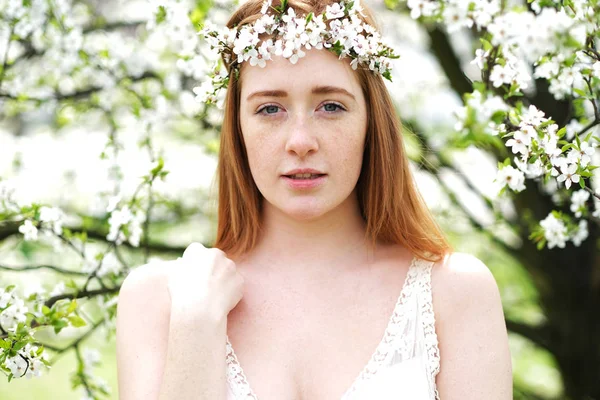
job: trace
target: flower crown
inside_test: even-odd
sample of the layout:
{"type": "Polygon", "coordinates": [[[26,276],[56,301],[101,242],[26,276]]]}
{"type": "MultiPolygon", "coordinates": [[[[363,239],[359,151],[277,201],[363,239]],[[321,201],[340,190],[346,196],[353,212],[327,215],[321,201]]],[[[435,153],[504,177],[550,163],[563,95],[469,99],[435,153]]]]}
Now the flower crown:
{"type": "Polygon", "coordinates": [[[357,14],[364,16],[359,0],[329,4],[321,15],[315,16],[312,12],[303,17],[297,17],[293,8],[289,7],[287,0],[282,0],[279,6],[272,6],[272,0],[265,0],[261,9],[262,17],[250,24],[245,24],[240,27],[218,29],[208,21],[198,34],[204,37],[212,50],[216,50],[222,57],[215,64],[208,80],[198,87],[193,88],[197,100],[208,104],[215,103],[221,108],[222,104],[218,100],[220,92],[226,90],[231,75],[238,79],[241,64],[246,60],[253,66],[257,65],[264,68],[273,54],[289,59],[293,65],[305,55],[303,47],[307,50],[327,48],[340,58],[352,57],[351,66],[356,71],[358,64],[366,66],[372,71],[380,73],[383,77],[391,81],[391,59],[399,58],[390,47],[382,43],[381,36],[374,27],[362,21],[357,14]],[[258,36],[263,34],[271,35],[275,40],[270,38],[261,42],[258,36]],[[229,67],[229,71],[221,64],[223,59],[229,67]]]}

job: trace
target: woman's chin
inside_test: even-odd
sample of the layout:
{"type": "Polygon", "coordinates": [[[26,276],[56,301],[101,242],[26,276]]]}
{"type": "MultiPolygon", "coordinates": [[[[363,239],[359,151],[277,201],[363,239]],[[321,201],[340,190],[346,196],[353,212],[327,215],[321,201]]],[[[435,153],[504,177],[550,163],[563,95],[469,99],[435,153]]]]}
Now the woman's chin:
{"type": "Polygon", "coordinates": [[[289,205],[281,209],[282,212],[291,218],[298,221],[308,221],[315,220],[324,215],[327,211],[322,206],[314,204],[301,204],[297,205],[289,205]]]}

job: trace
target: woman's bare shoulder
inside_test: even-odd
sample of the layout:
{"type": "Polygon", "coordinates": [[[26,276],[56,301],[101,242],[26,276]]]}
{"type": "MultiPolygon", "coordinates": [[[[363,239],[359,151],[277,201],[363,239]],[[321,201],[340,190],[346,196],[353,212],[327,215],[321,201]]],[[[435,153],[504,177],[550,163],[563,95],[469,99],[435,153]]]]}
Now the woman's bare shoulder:
{"type": "Polygon", "coordinates": [[[494,295],[498,294],[498,287],[494,277],[488,267],[479,258],[467,253],[455,252],[435,264],[432,271],[432,290],[442,297],[444,302],[448,302],[452,303],[456,302],[477,300],[483,298],[495,297],[494,295]]]}
{"type": "Polygon", "coordinates": [[[170,266],[169,262],[154,262],[134,268],[125,279],[120,290],[117,311],[117,326],[116,330],[117,348],[117,359],[119,390],[119,397],[123,399],[156,398],[158,391],[166,355],[170,315],[170,302],[166,282],[170,266]]]}
{"type": "Polygon", "coordinates": [[[441,364],[437,382],[441,398],[454,398],[469,399],[482,398],[503,400],[512,398],[512,368],[507,333],[498,285],[489,268],[475,256],[464,253],[453,253],[442,262],[437,262],[432,271],[432,282],[433,304],[440,350],[441,364]]]}
{"type": "Polygon", "coordinates": [[[146,291],[152,292],[159,289],[166,290],[166,281],[171,263],[170,261],[163,261],[161,260],[148,263],[132,269],[123,282],[120,293],[123,294],[123,291],[132,292],[136,292],[136,294],[142,294],[146,291]]]}
{"type": "Polygon", "coordinates": [[[170,300],[167,288],[167,281],[170,265],[168,261],[159,261],[142,265],[131,270],[123,282],[120,289],[119,295],[117,315],[121,314],[121,318],[117,318],[117,325],[130,327],[136,325],[153,322],[154,327],[159,323],[164,323],[168,318],[170,311],[170,300]]]}

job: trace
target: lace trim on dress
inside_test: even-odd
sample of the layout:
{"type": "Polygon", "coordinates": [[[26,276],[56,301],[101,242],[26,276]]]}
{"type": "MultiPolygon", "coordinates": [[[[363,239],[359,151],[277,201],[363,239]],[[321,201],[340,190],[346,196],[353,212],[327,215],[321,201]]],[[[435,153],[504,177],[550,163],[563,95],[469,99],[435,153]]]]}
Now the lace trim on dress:
{"type": "Polygon", "coordinates": [[[440,355],[437,335],[435,329],[435,315],[433,309],[431,282],[431,272],[434,262],[427,262],[422,274],[422,279],[419,279],[418,284],[420,287],[419,293],[423,294],[422,305],[420,309],[423,324],[425,345],[427,356],[427,364],[429,372],[428,378],[431,378],[430,387],[433,389],[436,400],[440,400],[439,394],[436,386],[435,379],[440,369],[440,355]]]}
{"type": "MultiPolygon", "coordinates": [[[[412,288],[419,275],[419,268],[415,268],[423,261],[415,257],[411,261],[403,286],[385,331],[383,337],[368,363],[359,374],[350,387],[342,397],[342,400],[346,400],[361,384],[374,376],[379,370],[383,361],[387,358],[389,351],[399,347],[406,348],[405,344],[393,343],[395,342],[403,324],[407,322],[406,316],[407,308],[404,306],[412,292],[412,288]]],[[[406,337],[399,337],[406,342],[406,337]]]]}
{"type": "Polygon", "coordinates": [[[228,380],[233,384],[228,386],[234,391],[235,399],[247,399],[258,400],[257,396],[254,394],[240,365],[236,355],[228,337],[226,338],[226,359],[228,380]]]}

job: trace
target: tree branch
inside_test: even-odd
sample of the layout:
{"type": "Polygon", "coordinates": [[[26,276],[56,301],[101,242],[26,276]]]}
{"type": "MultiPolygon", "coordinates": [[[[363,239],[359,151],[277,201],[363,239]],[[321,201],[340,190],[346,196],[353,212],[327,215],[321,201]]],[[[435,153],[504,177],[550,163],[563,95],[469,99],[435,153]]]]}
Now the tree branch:
{"type": "Polygon", "coordinates": [[[447,78],[452,89],[459,95],[462,101],[464,94],[472,92],[473,88],[472,81],[466,76],[461,67],[460,61],[454,50],[446,33],[436,26],[427,30],[430,38],[430,49],[436,57],[447,78]]]}
{"type": "MultiPolygon", "coordinates": [[[[139,247],[134,247],[128,242],[124,242],[118,247],[123,248],[127,248],[133,250],[138,250],[144,246],[148,246],[151,251],[158,253],[173,253],[182,254],[185,250],[186,247],[174,246],[170,246],[159,243],[147,243],[141,239],[139,247]]],[[[107,233],[105,230],[99,229],[75,227],[68,227],[69,230],[74,233],[86,233],[88,238],[104,242],[108,242],[106,238],[107,233]]],[[[11,222],[10,223],[0,224],[0,241],[5,240],[5,239],[14,235],[22,235],[18,230],[19,223],[11,222]]],[[[212,244],[208,243],[202,243],[207,247],[212,247],[212,244]]]]}
{"type": "Polygon", "coordinates": [[[52,296],[43,303],[49,308],[53,305],[58,301],[65,299],[77,299],[98,296],[96,295],[111,294],[119,292],[121,286],[119,285],[114,287],[97,289],[91,290],[85,290],[79,291],[75,293],[65,293],[58,295],[52,296]]]}
{"type": "Polygon", "coordinates": [[[80,276],[86,276],[89,274],[84,272],[65,269],[51,265],[38,265],[19,267],[12,267],[4,265],[0,265],[0,270],[4,270],[14,272],[21,272],[35,270],[45,269],[49,269],[62,274],[80,276]]]}
{"type": "MultiPolygon", "coordinates": [[[[4,93],[0,92],[0,98],[7,98],[12,100],[33,101],[39,103],[43,103],[51,100],[66,101],[68,100],[73,101],[81,100],[86,98],[93,94],[105,89],[105,87],[92,87],[69,94],[65,94],[55,93],[53,96],[41,98],[27,97],[16,97],[8,93],[4,93]]],[[[138,77],[131,77],[127,76],[118,81],[116,85],[120,85],[123,80],[130,80],[133,82],[137,82],[145,79],[154,78],[158,79],[160,77],[151,71],[146,71],[144,74],[138,77]]]]}
{"type": "Polygon", "coordinates": [[[58,353],[56,357],[51,361],[51,364],[54,364],[60,355],[77,346],[99,328],[105,321],[104,318],[99,321],[93,324],[91,328],[85,333],[68,345],[62,348],[46,345],[48,344],[40,343],[40,344],[49,349],[58,353]]]}

